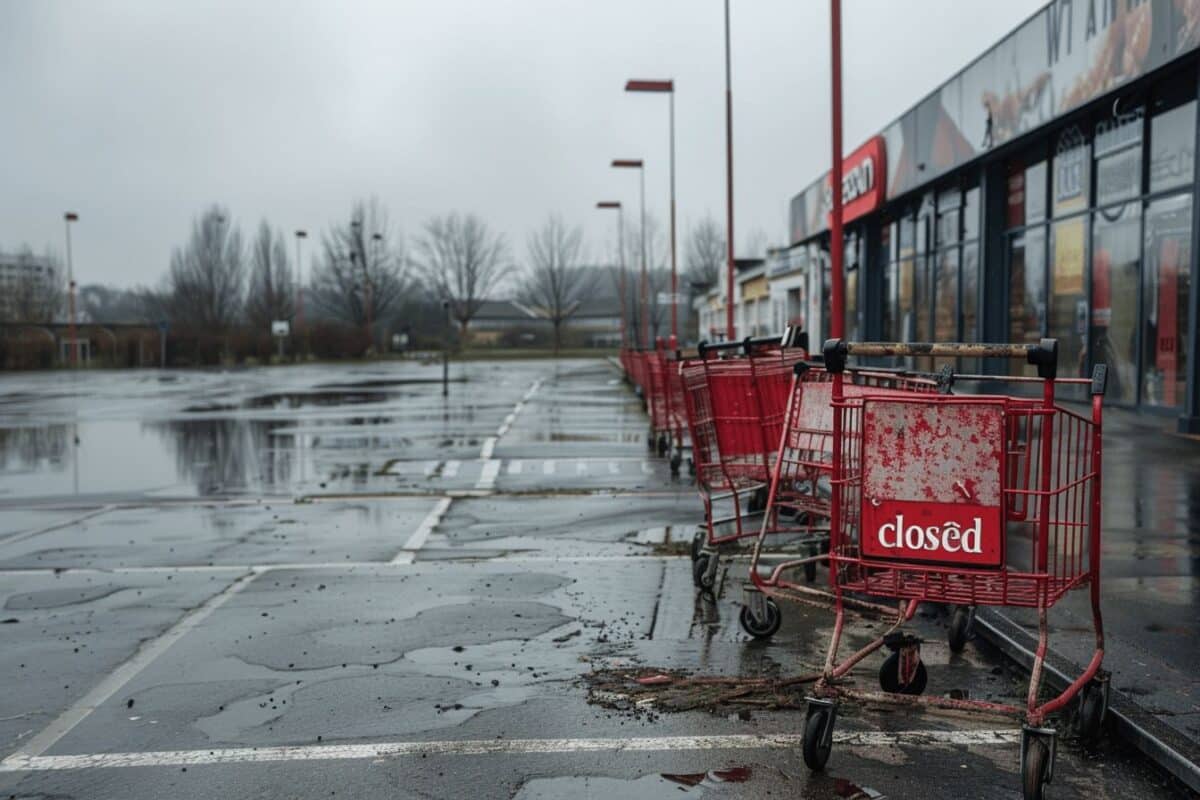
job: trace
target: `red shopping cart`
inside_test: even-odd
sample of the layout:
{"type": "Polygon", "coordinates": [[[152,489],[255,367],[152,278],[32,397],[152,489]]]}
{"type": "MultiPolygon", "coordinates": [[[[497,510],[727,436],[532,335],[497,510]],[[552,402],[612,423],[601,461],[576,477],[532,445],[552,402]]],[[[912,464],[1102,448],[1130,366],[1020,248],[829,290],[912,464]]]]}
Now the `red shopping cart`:
{"type": "Polygon", "coordinates": [[[821,770],[829,758],[839,698],[850,697],[916,707],[970,710],[1014,716],[1022,720],[1021,767],[1025,798],[1040,798],[1053,773],[1056,735],[1046,720],[1078,697],[1078,728],[1086,738],[1098,735],[1107,705],[1107,676],[1101,671],[1104,649],[1100,599],[1100,519],[1102,402],[1107,368],[1097,365],[1091,380],[1056,378],[1057,342],[1049,339],[1033,345],[854,343],[832,340],[824,346],[826,367],[832,375],[833,437],[830,566],[836,616],[823,674],[808,702],[802,753],[809,768],[821,770]],[[973,606],[982,605],[1035,608],[1039,616],[1039,641],[1024,705],[921,695],[928,679],[920,657],[920,640],[900,631],[924,601],[973,606]],[[1038,377],[955,376],[1017,387],[1040,382],[1041,396],[986,394],[968,396],[908,394],[847,393],[844,369],[847,357],[927,356],[953,358],[1022,358],[1037,366],[1038,377]],[[1089,663],[1064,691],[1044,701],[1039,698],[1048,640],[1048,610],[1070,591],[1087,586],[1090,592],[1096,646],[1089,663]],[[893,624],[859,651],[839,660],[847,594],[891,599],[898,604],[893,624]],[[857,692],[842,681],[867,656],[886,645],[892,652],[878,672],[882,692],[857,692]],[[1091,415],[1079,414],[1056,403],[1054,390],[1061,384],[1090,384],[1091,415]]]}
{"type": "Polygon", "coordinates": [[[705,520],[692,539],[693,576],[698,587],[710,590],[715,583],[720,547],[758,534],[758,526],[746,524],[750,516],[761,514],[766,505],[771,467],[782,430],[793,364],[807,356],[805,334],[791,329],[784,336],[699,346],[699,358],[682,363],[680,370],[697,485],[705,510],[705,520]],[[718,515],[717,504],[729,514],[718,515]]]}
{"type": "MultiPolygon", "coordinates": [[[[825,561],[829,543],[833,437],[832,375],[818,363],[800,362],[793,367],[794,374],[772,474],[767,506],[752,554],[743,607],[739,619],[744,632],[757,639],[771,638],[782,622],[782,614],[776,599],[830,607],[834,597],[827,589],[801,584],[795,575],[802,570],[807,584],[815,581],[818,564],[825,561]],[[767,536],[777,539],[782,535],[787,537],[788,553],[766,548],[767,536]]],[[[949,389],[949,376],[930,376],[899,369],[869,368],[847,368],[846,395],[917,392],[926,394],[949,389]]],[[[860,604],[861,610],[880,611],[879,606],[860,604]]]]}

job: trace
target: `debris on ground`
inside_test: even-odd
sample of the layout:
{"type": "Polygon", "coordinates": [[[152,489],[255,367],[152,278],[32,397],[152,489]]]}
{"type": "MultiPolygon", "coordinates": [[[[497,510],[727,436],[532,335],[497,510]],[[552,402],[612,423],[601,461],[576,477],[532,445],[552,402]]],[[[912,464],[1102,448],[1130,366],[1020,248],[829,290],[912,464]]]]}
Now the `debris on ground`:
{"type": "Polygon", "coordinates": [[[633,708],[675,712],[693,710],[716,710],[722,707],[733,707],[771,709],[803,709],[806,704],[804,687],[816,681],[821,675],[815,673],[782,678],[759,678],[739,676],[696,676],[679,671],[642,668],[634,670],[597,670],[585,677],[589,692],[589,703],[623,711],[633,708]]]}

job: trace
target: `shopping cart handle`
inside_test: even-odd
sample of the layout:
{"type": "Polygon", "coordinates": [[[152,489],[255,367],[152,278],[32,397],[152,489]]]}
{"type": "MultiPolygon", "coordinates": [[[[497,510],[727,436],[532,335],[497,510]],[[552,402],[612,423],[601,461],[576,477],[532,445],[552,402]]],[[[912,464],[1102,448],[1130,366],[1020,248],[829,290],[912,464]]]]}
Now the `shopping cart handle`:
{"type": "Polygon", "coordinates": [[[1058,349],[1057,339],[1043,339],[1037,344],[977,343],[919,343],[897,342],[849,342],[839,339],[831,339],[825,342],[823,349],[826,369],[835,374],[844,371],[847,357],[851,355],[865,357],[931,357],[1023,359],[1037,367],[1039,377],[1051,380],[1056,377],[1058,349]]]}
{"type": "Polygon", "coordinates": [[[699,356],[703,359],[710,353],[741,348],[748,356],[753,348],[759,346],[801,347],[807,348],[808,341],[806,332],[800,331],[790,331],[783,336],[765,337],[754,338],[749,336],[741,340],[712,343],[705,341],[700,342],[698,346],[699,356]]]}

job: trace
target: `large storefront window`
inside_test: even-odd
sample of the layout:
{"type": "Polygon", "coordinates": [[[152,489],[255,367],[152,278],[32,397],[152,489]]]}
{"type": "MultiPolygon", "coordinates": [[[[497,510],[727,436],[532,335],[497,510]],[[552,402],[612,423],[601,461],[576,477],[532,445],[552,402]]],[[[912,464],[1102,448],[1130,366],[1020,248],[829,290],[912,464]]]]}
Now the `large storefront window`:
{"type": "Polygon", "coordinates": [[[1191,275],[1191,193],[1149,202],[1145,212],[1143,311],[1143,403],[1156,406],[1176,407],[1183,402],[1186,385],[1187,332],[1189,319],[1188,309],[1191,275]]]}
{"type": "Polygon", "coordinates": [[[1084,287],[1084,274],[1086,231],[1086,217],[1079,216],[1057,223],[1051,228],[1051,287],[1049,317],[1049,336],[1059,340],[1059,374],[1065,377],[1086,375],[1087,371],[1084,337],[1088,316],[1088,307],[1084,287]]]}
{"type": "MultiPolygon", "coordinates": [[[[1013,343],[1036,343],[1044,335],[1046,319],[1046,288],[1045,284],[1046,266],[1046,230],[1044,226],[1033,226],[1010,236],[1008,257],[1010,282],[1009,293],[1009,338],[1013,343]]],[[[1017,362],[1012,362],[1014,373],[1019,374],[1028,371],[1017,362]]]]}
{"type": "Polygon", "coordinates": [[[1092,220],[1091,321],[1089,340],[1092,363],[1105,363],[1109,369],[1106,397],[1112,402],[1130,404],[1137,402],[1138,302],[1141,234],[1140,203],[1134,201],[1096,211],[1092,220]]]}

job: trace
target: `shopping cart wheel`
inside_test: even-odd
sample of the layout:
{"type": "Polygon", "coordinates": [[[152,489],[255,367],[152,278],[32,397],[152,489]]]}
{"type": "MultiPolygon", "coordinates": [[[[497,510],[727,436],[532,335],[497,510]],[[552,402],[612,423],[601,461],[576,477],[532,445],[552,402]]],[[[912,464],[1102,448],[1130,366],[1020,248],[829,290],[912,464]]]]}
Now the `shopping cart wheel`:
{"type": "Polygon", "coordinates": [[[647,447],[649,452],[654,452],[657,442],[653,429],[650,429],[647,435],[647,447]]]}
{"type": "Polygon", "coordinates": [[[1108,692],[1108,677],[1094,679],[1084,686],[1080,694],[1077,722],[1078,731],[1081,739],[1088,744],[1094,744],[1100,737],[1107,708],[1108,692]]]}
{"type": "Polygon", "coordinates": [[[809,698],[803,740],[803,757],[806,765],[813,771],[822,771],[828,761],[832,747],[832,737],[836,719],[836,706],[830,701],[809,698]]]}
{"type": "Polygon", "coordinates": [[[704,528],[698,528],[694,533],[691,543],[690,555],[693,563],[699,558],[706,539],[704,528]]]}
{"type": "Polygon", "coordinates": [[[696,473],[696,467],[695,462],[693,458],[689,458],[688,461],[689,474],[695,477],[696,473]]]}
{"type": "Polygon", "coordinates": [[[927,672],[923,662],[919,661],[919,653],[916,657],[918,660],[906,682],[902,682],[901,669],[902,650],[892,653],[884,662],[879,671],[879,680],[881,688],[886,692],[913,695],[918,695],[922,694],[927,684],[927,672]]]}
{"type": "Polygon", "coordinates": [[[670,461],[670,474],[677,477],[680,473],[680,469],[682,462],[682,455],[677,451],[672,454],[670,461]]]}
{"type": "Polygon", "coordinates": [[[1041,729],[1023,728],[1022,735],[1021,768],[1024,800],[1044,800],[1046,786],[1052,780],[1055,732],[1041,729]]]}
{"type": "Polygon", "coordinates": [[[818,556],[817,546],[811,544],[808,549],[808,558],[813,560],[804,561],[803,567],[804,575],[807,582],[811,583],[815,581],[817,573],[817,561],[815,560],[818,556]]]}
{"type": "Polygon", "coordinates": [[[715,552],[701,552],[693,564],[693,575],[695,587],[710,593],[714,587],[719,557],[715,552]]]}
{"type": "Polygon", "coordinates": [[[665,435],[660,435],[657,440],[656,444],[657,448],[657,455],[660,457],[665,457],[668,453],[670,444],[669,441],[665,435]]]}
{"type": "Polygon", "coordinates": [[[769,639],[779,630],[782,620],[782,615],[779,606],[773,599],[767,598],[763,604],[763,617],[761,621],[757,620],[749,605],[743,606],[739,615],[739,621],[742,628],[747,634],[756,639],[769,639]]]}
{"type": "Polygon", "coordinates": [[[958,653],[963,651],[970,636],[974,615],[974,609],[968,606],[956,605],[952,614],[948,630],[948,642],[951,652],[958,653]]]}

